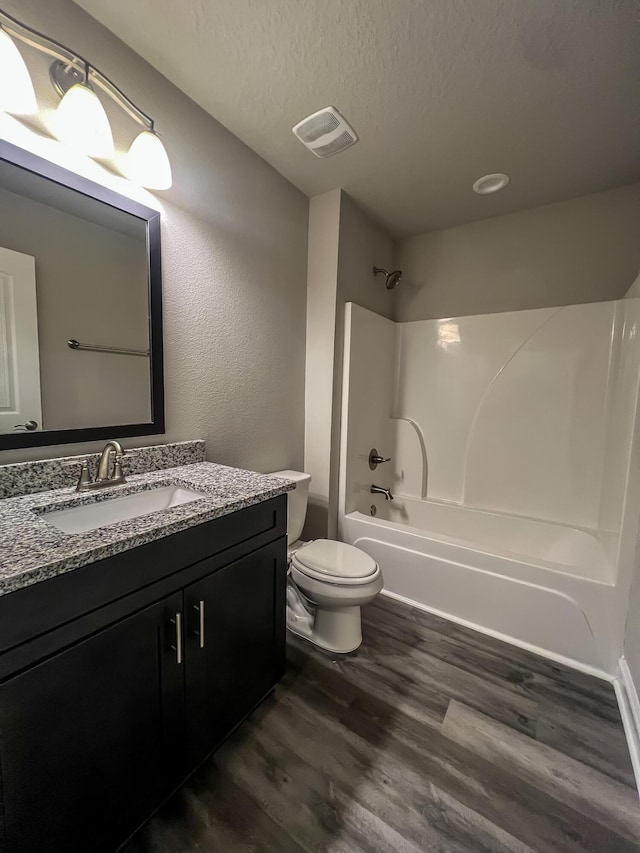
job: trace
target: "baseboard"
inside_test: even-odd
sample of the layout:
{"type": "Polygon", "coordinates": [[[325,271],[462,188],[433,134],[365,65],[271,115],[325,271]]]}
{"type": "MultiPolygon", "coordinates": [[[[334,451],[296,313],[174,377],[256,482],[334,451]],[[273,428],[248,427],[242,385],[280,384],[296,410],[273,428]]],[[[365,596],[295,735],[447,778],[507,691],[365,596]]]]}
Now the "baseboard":
{"type": "Polygon", "coordinates": [[[615,677],[603,670],[550,651],[502,633],[434,608],[425,605],[420,602],[390,591],[383,589],[380,594],[415,608],[435,615],[506,643],[512,645],[576,670],[611,683],[615,681],[615,677]]]}
{"type": "Polygon", "coordinates": [[[640,699],[627,662],[623,655],[619,661],[617,675],[614,685],[629,749],[639,795],[640,795],[640,699]]]}

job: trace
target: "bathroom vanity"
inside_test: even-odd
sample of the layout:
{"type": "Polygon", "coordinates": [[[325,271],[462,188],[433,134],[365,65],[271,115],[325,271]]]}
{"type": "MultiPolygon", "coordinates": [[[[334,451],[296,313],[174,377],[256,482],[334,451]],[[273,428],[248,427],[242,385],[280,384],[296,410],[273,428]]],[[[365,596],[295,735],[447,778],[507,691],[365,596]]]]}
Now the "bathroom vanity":
{"type": "Polygon", "coordinates": [[[0,466],[0,852],[5,853],[112,853],[260,702],[282,676],[285,667],[286,493],[294,484],[275,478],[205,462],[203,441],[139,448],[129,457],[115,439],[164,433],[160,213],[0,140],[0,193],[11,192],[12,215],[5,222],[0,248],[3,281],[19,289],[22,299],[6,302],[0,325],[17,347],[4,389],[13,405],[0,419],[0,450],[110,439],[101,458],[81,467],[79,457],[0,466]],[[71,248],[64,253],[50,251],[51,216],[56,224],[57,243],[71,248]],[[110,445],[114,451],[113,475],[108,476],[110,445]]]}
{"type": "Polygon", "coordinates": [[[0,741],[2,849],[6,853],[114,851],[267,695],[285,672],[286,493],[292,483],[204,462],[135,476],[124,486],[101,495],[79,495],[68,488],[0,500],[0,741]],[[49,512],[169,485],[192,489],[202,497],[187,504],[74,535],[62,532],[46,519],[49,512]]]}

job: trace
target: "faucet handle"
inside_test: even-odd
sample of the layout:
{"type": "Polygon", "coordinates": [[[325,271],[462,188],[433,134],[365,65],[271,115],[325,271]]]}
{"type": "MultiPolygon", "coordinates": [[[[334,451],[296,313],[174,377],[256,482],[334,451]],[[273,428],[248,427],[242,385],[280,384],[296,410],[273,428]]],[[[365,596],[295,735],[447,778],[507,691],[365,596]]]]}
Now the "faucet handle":
{"type": "Polygon", "coordinates": [[[83,491],[91,481],[89,470],[89,459],[86,457],[65,461],[61,463],[62,466],[67,467],[80,465],[80,470],[76,488],[77,491],[83,491]]]}
{"type": "Polygon", "coordinates": [[[138,455],[137,451],[125,451],[121,454],[116,453],[115,460],[117,462],[121,462],[130,458],[132,458],[138,455]]]}
{"type": "Polygon", "coordinates": [[[385,463],[391,461],[391,458],[385,458],[379,455],[377,449],[373,448],[370,452],[368,459],[369,466],[371,470],[375,470],[378,464],[385,463]]]}
{"type": "Polygon", "coordinates": [[[72,459],[63,461],[59,464],[64,467],[70,467],[79,465],[83,467],[88,465],[89,457],[79,457],[72,459]]]}
{"type": "Polygon", "coordinates": [[[124,475],[122,469],[122,464],[123,460],[126,460],[137,455],[137,452],[133,451],[126,451],[122,453],[115,453],[114,463],[113,478],[121,482],[125,482],[124,475]]]}

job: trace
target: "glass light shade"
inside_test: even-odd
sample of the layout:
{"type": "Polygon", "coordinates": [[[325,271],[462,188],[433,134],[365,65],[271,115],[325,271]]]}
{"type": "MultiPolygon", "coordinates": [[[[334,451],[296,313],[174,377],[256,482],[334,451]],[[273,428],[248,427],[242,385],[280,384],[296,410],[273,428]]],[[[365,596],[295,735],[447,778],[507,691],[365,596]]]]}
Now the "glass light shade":
{"type": "Polygon", "coordinates": [[[106,113],[95,92],[83,83],[76,83],[64,95],[54,115],[53,124],[54,133],[62,141],[88,156],[105,158],[113,155],[114,147],[112,133],[106,113]]]}
{"type": "Polygon", "coordinates": [[[172,184],[172,176],[170,162],[163,144],[159,138],[153,131],[144,130],[134,140],[129,150],[123,159],[123,171],[129,179],[149,189],[162,190],[170,188],[172,184]]]}
{"type": "Polygon", "coordinates": [[[7,33],[0,28],[0,110],[13,114],[24,115],[36,113],[38,109],[34,89],[28,69],[15,43],[7,33]]]}

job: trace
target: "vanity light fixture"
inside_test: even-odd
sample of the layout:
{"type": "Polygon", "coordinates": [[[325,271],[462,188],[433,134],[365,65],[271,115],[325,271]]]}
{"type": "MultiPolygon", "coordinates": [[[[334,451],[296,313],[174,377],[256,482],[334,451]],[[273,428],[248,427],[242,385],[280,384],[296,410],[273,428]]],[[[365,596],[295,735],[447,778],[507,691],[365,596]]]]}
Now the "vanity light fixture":
{"type": "Polygon", "coordinates": [[[0,23],[0,110],[11,114],[24,115],[37,113],[37,102],[31,78],[23,58],[14,42],[0,23]]]}
{"type": "Polygon", "coordinates": [[[477,194],[484,195],[495,193],[503,189],[509,184],[510,180],[509,176],[503,173],[492,173],[481,177],[474,182],[473,189],[477,194]]]}
{"type": "Polygon", "coordinates": [[[170,188],[172,184],[171,166],[163,144],[152,127],[148,130],[143,130],[134,140],[129,150],[122,160],[122,171],[132,180],[139,183],[149,189],[161,190],[170,188]]]}
{"type": "Polygon", "coordinates": [[[51,76],[58,91],[62,92],[62,99],[53,118],[53,130],[57,138],[84,154],[91,157],[108,158],[114,154],[114,143],[108,119],[102,104],[88,81],[88,67],[84,70],[84,81],[75,82],[66,90],[56,84],[55,68],[59,76],[65,72],[61,62],[57,61],[52,65],[51,76]]]}
{"type": "Polygon", "coordinates": [[[50,77],[54,87],[62,99],[52,119],[52,132],[61,141],[91,157],[103,159],[114,158],[113,163],[126,177],[149,189],[167,189],[172,185],[171,167],[165,148],[155,130],[154,121],[138,107],[107,77],[78,54],[56,41],[23,24],[0,9],[0,110],[21,115],[37,112],[37,104],[32,82],[26,65],[13,40],[13,38],[52,57],[50,77]],[[96,90],[107,96],[142,128],[126,154],[115,155],[111,128],[103,105],[96,90]]]}

